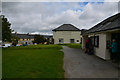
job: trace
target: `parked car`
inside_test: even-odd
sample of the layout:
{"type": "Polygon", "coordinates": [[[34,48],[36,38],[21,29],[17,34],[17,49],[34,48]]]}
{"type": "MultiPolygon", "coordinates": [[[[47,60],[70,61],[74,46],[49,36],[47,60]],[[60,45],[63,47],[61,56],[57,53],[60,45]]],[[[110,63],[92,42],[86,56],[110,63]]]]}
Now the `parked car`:
{"type": "Polygon", "coordinates": [[[4,48],[12,46],[8,43],[6,44],[2,44],[3,49],[4,48]]]}
{"type": "Polygon", "coordinates": [[[34,43],[34,45],[37,45],[37,43],[34,43]]]}
{"type": "Polygon", "coordinates": [[[18,46],[22,46],[19,44],[15,45],[18,46]]]}

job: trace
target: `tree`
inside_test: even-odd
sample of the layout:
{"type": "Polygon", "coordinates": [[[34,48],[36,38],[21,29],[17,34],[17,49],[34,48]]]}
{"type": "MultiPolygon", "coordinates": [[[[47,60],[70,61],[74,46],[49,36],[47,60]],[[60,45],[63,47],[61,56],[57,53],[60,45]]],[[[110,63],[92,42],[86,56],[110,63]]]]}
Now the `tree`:
{"type": "Polygon", "coordinates": [[[33,44],[34,43],[38,43],[36,44],[42,43],[42,45],[45,41],[45,38],[43,36],[39,35],[35,35],[34,38],[33,44]]]}
{"type": "Polygon", "coordinates": [[[1,15],[0,18],[2,22],[2,41],[5,41],[3,42],[7,41],[11,41],[12,35],[12,29],[10,29],[11,23],[10,24],[7,18],[6,19],[4,15],[1,15]]]}
{"type": "Polygon", "coordinates": [[[19,38],[14,36],[12,36],[11,40],[13,44],[14,42],[14,47],[17,43],[18,45],[18,42],[19,38]]]}

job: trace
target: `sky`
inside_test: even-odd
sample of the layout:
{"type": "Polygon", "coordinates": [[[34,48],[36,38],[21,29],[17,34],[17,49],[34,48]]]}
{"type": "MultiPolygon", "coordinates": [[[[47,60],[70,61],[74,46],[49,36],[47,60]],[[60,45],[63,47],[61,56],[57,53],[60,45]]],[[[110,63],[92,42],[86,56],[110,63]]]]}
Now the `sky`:
{"type": "Polygon", "coordinates": [[[118,3],[116,2],[2,2],[2,14],[6,16],[11,24],[12,24],[11,27],[14,31],[14,32],[23,33],[28,33],[46,35],[52,35],[52,30],[58,27],[63,24],[71,24],[80,29],[88,29],[92,27],[105,19],[117,13],[118,13],[118,3]]]}

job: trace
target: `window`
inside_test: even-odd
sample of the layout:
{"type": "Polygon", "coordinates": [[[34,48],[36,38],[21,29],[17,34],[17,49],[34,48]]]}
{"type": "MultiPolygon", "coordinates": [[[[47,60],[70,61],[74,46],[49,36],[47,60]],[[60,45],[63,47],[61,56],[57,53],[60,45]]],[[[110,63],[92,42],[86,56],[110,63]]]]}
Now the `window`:
{"type": "Polygon", "coordinates": [[[64,39],[62,38],[60,38],[59,41],[59,43],[64,43],[64,39]]]}
{"type": "Polygon", "coordinates": [[[70,43],[74,43],[74,39],[70,39],[70,43]]]}
{"type": "Polygon", "coordinates": [[[79,42],[79,40],[76,41],[79,42]]]}
{"type": "Polygon", "coordinates": [[[99,47],[99,36],[95,36],[94,39],[94,45],[95,47],[99,47]]]}

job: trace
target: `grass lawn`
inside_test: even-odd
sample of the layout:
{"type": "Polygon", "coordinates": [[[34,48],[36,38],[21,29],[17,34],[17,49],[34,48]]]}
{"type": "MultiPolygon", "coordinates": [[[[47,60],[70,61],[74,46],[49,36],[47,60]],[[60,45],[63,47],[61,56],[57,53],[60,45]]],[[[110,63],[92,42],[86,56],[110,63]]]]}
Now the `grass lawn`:
{"type": "Polygon", "coordinates": [[[17,47],[3,49],[2,54],[3,54],[2,57],[3,63],[2,68],[3,72],[2,74],[3,78],[64,78],[63,61],[63,54],[64,56],[63,52],[62,52],[59,50],[63,48],[59,45],[35,45],[37,46],[33,46],[17,47]]]}
{"type": "Polygon", "coordinates": [[[73,43],[74,44],[71,43],[69,44],[59,44],[62,45],[67,46],[71,48],[81,48],[81,44],[77,44],[73,43]]]}

